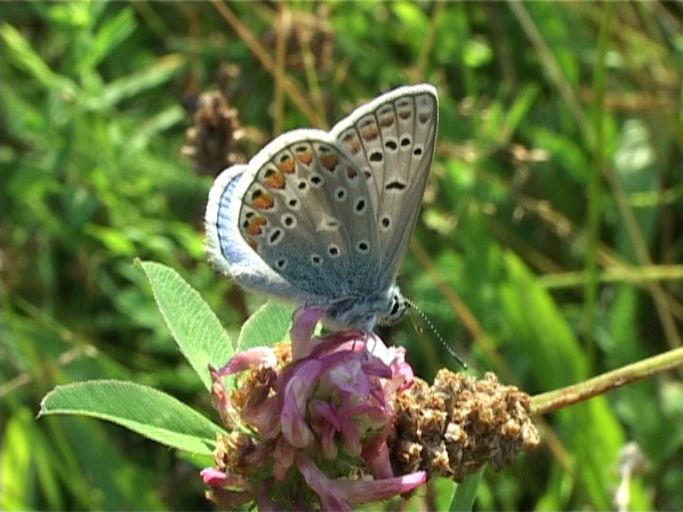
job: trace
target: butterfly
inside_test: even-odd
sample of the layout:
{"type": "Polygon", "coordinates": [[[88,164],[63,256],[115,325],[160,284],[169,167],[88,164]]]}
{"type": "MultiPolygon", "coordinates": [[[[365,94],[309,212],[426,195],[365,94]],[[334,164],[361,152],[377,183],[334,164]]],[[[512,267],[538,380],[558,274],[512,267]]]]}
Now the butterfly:
{"type": "Polygon", "coordinates": [[[438,121],[438,96],[434,86],[422,84],[397,88],[357,108],[328,132],[316,129],[297,129],[280,135],[265,146],[248,163],[230,166],[217,177],[210,191],[205,218],[209,256],[215,266],[245,288],[295,302],[320,305],[325,311],[324,325],[335,330],[358,329],[370,333],[376,324],[395,324],[405,313],[409,304],[396,283],[396,277],[417,220],[434,153],[438,121]]]}

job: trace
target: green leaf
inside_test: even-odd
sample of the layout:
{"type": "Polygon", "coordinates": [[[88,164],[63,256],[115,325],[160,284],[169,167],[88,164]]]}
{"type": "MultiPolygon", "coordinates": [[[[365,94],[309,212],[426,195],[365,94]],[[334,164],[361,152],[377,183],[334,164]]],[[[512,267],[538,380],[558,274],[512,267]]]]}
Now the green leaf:
{"type": "Polygon", "coordinates": [[[5,22],[0,29],[0,36],[7,47],[8,51],[4,52],[5,58],[9,58],[17,67],[22,68],[46,88],[51,90],[56,89],[62,94],[71,98],[76,96],[78,89],[74,82],[65,77],[53,72],[47,64],[18,30],[5,22]]]}
{"type": "Polygon", "coordinates": [[[234,354],[233,346],[228,335],[213,312],[196,291],[173,270],[163,265],[152,262],[140,262],[142,267],[152,287],[155,299],[166,323],[181,351],[188,360],[208,390],[211,390],[211,379],[208,370],[209,364],[219,367],[225,364],[234,354]]]}
{"type": "Polygon", "coordinates": [[[241,330],[237,346],[240,350],[244,350],[258,346],[271,346],[275,343],[289,339],[289,329],[293,312],[293,306],[274,302],[267,302],[246,321],[241,330]]]}
{"type": "Polygon", "coordinates": [[[5,471],[0,472],[0,483],[2,490],[0,494],[0,509],[5,510],[25,510],[31,508],[31,497],[32,493],[28,484],[31,473],[31,459],[32,445],[29,432],[25,427],[24,418],[18,416],[9,418],[3,433],[0,455],[0,464],[5,471]]]}
{"type": "Polygon", "coordinates": [[[43,398],[39,416],[54,414],[70,414],[94,417],[116,423],[157,442],[176,448],[198,454],[211,455],[217,434],[224,432],[220,427],[175,398],[155,389],[130,382],[101,380],[84,382],[58,386],[43,398]]]}
{"type": "Polygon", "coordinates": [[[469,511],[473,510],[474,503],[476,496],[478,487],[482,477],[485,467],[482,467],[478,472],[467,476],[461,483],[457,485],[450,507],[450,511],[469,511]]]}
{"type": "Polygon", "coordinates": [[[137,24],[133,10],[126,7],[116,15],[106,18],[93,38],[93,42],[81,65],[82,69],[92,69],[98,65],[135,30],[137,24]]]}
{"type": "Polygon", "coordinates": [[[185,64],[185,60],[179,55],[173,54],[161,58],[151,65],[146,67],[138,72],[112,82],[106,85],[101,95],[90,100],[90,108],[99,109],[111,107],[123,100],[132,97],[145,90],[153,88],[171,79],[181,68],[185,64]]]}

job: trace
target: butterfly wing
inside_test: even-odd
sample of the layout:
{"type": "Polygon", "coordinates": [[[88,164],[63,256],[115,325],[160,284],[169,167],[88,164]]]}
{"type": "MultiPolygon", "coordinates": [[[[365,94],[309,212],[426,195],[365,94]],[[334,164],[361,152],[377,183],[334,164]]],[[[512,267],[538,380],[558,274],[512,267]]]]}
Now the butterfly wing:
{"type": "Polygon", "coordinates": [[[394,280],[412,234],[418,216],[434,153],[438,121],[438,96],[435,88],[426,84],[402,87],[381,96],[356,110],[336,125],[331,132],[355,159],[363,174],[367,176],[368,187],[374,210],[381,250],[382,286],[386,286],[394,280]]]}
{"type": "Polygon", "coordinates": [[[301,291],[297,289],[276,273],[257,256],[240,233],[238,223],[242,195],[251,181],[248,165],[239,164],[228,168],[219,175],[211,188],[205,216],[205,225],[209,258],[220,271],[231,276],[242,285],[248,288],[287,298],[295,298],[300,297],[305,300],[301,291]]]}
{"type": "MultiPolygon", "coordinates": [[[[207,213],[207,227],[212,245],[225,248],[216,255],[228,272],[245,286],[263,291],[316,302],[328,302],[333,299],[362,294],[375,289],[380,267],[379,242],[371,200],[367,185],[355,162],[339,147],[336,139],[326,132],[318,130],[294,130],[274,139],[251,160],[232,190],[223,194],[233,199],[207,213]],[[243,274],[241,279],[234,271],[240,261],[259,270],[255,276],[243,274]],[[280,294],[270,286],[274,274],[278,279],[277,284],[280,294]],[[238,252],[230,247],[240,247],[238,252]],[[224,206],[226,214],[221,216],[224,206]]],[[[217,184],[213,186],[229,190],[230,182],[227,178],[221,186],[217,184]]]]}

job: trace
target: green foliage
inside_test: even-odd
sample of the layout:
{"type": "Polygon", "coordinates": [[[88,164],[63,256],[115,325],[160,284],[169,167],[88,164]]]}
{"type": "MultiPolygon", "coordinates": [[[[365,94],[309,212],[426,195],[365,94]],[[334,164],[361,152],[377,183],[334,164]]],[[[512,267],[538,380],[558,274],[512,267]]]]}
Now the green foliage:
{"type": "MultiPolygon", "coordinates": [[[[41,398],[55,386],[96,379],[127,381],[168,393],[209,418],[206,364],[221,365],[234,349],[229,339],[251,346],[285,337],[291,309],[271,303],[258,313],[265,320],[239,327],[263,300],[240,291],[205,263],[201,223],[211,177],[197,172],[179,153],[198,91],[221,88],[245,130],[236,152],[250,156],[279,130],[315,124],[295,98],[296,94],[329,125],[368,98],[399,84],[427,81],[438,87],[441,102],[438,149],[413,248],[403,265],[399,284],[478,372],[488,370],[532,393],[567,385],[680,344],[682,319],[683,195],[680,171],[683,117],[680,98],[683,55],[680,13],[668,3],[359,3],[227,4],[251,39],[211,3],[4,2],[2,6],[0,193],[0,261],[4,288],[0,398],[2,509],[206,509],[197,463],[108,424],[81,418],[50,417],[34,422],[41,398]],[[178,271],[206,301],[167,268],[144,262],[145,274],[133,264],[135,258],[158,261],[178,271]],[[255,43],[291,81],[286,85],[261,60],[255,43]],[[276,47],[280,32],[288,47],[279,54],[276,47]]],[[[478,487],[476,507],[487,509],[609,509],[620,479],[618,453],[627,441],[636,441],[650,461],[647,470],[632,477],[630,488],[632,509],[681,509],[683,437],[672,426],[681,424],[681,386],[676,379],[653,379],[548,416],[543,424],[544,448],[497,474],[487,471],[478,487]]],[[[406,323],[382,335],[405,346],[418,375],[430,378],[441,366],[457,367],[434,340],[406,323]]],[[[435,485],[426,498],[433,507],[449,503],[450,487],[435,485]]]]}
{"type": "Polygon", "coordinates": [[[48,394],[42,402],[40,415],[59,414],[70,414],[94,417],[118,424],[162,444],[197,454],[211,455],[215,446],[216,435],[222,430],[178,400],[155,389],[123,381],[93,381],[59,386],[48,394]]]}
{"type": "Polygon", "coordinates": [[[141,265],[152,287],[156,301],[167,325],[180,349],[202,381],[207,391],[211,391],[211,380],[208,369],[209,365],[219,367],[231,358],[234,352],[230,339],[217,318],[195,290],[190,287],[176,272],[169,268],[154,262],[142,262],[141,265]]]}

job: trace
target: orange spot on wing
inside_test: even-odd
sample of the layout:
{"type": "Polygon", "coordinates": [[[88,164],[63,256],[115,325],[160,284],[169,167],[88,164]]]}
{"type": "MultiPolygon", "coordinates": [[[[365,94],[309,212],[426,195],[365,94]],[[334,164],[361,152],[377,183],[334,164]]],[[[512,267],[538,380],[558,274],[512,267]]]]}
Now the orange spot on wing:
{"type": "Polygon", "coordinates": [[[266,173],[264,183],[271,188],[280,189],[285,188],[286,181],[285,176],[281,170],[269,169],[266,173]]]}
{"type": "Polygon", "coordinates": [[[338,163],[338,156],[335,154],[326,154],[319,157],[321,165],[330,171],[334,170],[338,163]]]}
{"type": "Polygon", "coordinates": [[[394,118],[390,116],[379,119],[381,120],[380,121],[380,125],[383,127],[391,127],[394,123],[394,118]]]}
{"type": "Polygon", "coordinates": [[[279,170],[285,173],[289,174],[294,173],[295,169],[295,164],[294,160],[291,156],[287,155],[281,158],[278,166],[279,170]]]}
{"type": "Polygon", "coordinates": [[[371,126],[371,127],[364,129],[361,134],[363,139],[366,141],[372,141],[378,138],[378,131],[376,127],[375,126],[371,126]]]}
{"type": "Polygon", "coordinates": [[[410,110],[405,110],[397,112],[400,118],[400,119],[405,120],[411,117],[412,113],[410,110]]]}
{"type": "Polygon", "coordinates": [[[258,209],[264,210],[270,209],[274,206],[275,200],[272,194],[265,192],[261,190],[256,190],[252,195],[252,205],[258,209]]]}
{"type": "Polygon", "coordinates": [[[306,165],[310,164],[313,158],[313,156],[311,152],[305,151],[307,152],[298,153],[296,156],[297,160],[298,160],[306,165]]]}
{"type": "Polygon", "coordinates": [[[248,220],[248,224],[246,228],[246,232],[251,236],[257,236],[262,234],[262,228],[267,222],[266,218],[261,216],[255,216],[248,220]]]}

